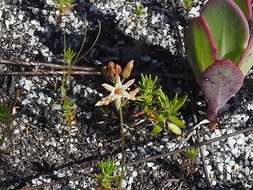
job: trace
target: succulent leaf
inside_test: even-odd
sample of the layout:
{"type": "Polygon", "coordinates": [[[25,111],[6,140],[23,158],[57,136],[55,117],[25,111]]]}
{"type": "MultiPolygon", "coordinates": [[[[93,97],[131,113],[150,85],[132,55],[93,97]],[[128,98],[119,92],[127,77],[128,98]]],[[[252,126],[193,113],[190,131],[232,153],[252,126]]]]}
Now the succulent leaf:
{"type": "Polygon", "coordinates": [[[252,17],[252,11],[251,4],[251,0],[234,0],[234,1],[237,5],[238,6],[239,6],[242,11],[247,19],[251,19],[252,17]]]}
{"type": "Polygon", "coordinates": [[[245,47],[246,47],[249,39],[249,28],[247,20],[242,11],[236,4],[233,0],[209,0],[205,5],[200,13],[206,20],[212,36],[213,37],[218,50],[218,59],[230,59],[233,63],[237,64],[245,47]]]}
{"type": "Polygon", "coordinates": [[[251,37],[247,48],[246,49],[240,61],[238,66],[239,66],[240,69],[244,76],[246,75],[251,68],[253,64],[253,37],[251,37]]]}
{"type": "Polygon", "coordinates": [[[185,34],[186,46],[186,52],[187,56],[195,75],[196,75],[197,79],[201,74],[209,65],[213,64],[214,60],[216,59],[217,53],[217,49],[212,38],[208,27],[206,22],[204,18],[202,16],[192,19],[188,29],[185,34]]]}
{"type": "Polygon", "coordinates": [[[204,95],[208,105],[208,119],[213,122],[216,118],[218,110],[233,96],[238,92],[241,87],[243,83],[244,77],[239,68],[229,60],[219,60],[221,61],[217,61],[206,70],[203,74],[201,78],[200,83],[202,89],[204,93],[204,95]]]}
{"type": "Polygon", "coordinates": [[[169,123],[168,125],[168,129],[173,133],[177,135],[182,135],[182,130],[176,125],[172,123],[169,123]]]}

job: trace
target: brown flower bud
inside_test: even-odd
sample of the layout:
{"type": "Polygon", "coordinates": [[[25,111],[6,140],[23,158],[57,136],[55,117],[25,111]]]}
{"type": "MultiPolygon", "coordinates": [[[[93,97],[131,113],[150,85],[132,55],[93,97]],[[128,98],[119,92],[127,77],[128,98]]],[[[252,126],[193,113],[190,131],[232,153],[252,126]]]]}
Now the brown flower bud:
{"type": "Polygon", "coordinates": [[[114,69],[115,65],[114,62],[110,61],[107,65],[103,67],[102,72],[104,76],[110,79],[114,78],[115,76],[115,72],[116,74],[115,67],[114,69]]]}
{"type": "Polygon", "coordinates": [[[133,69],[134,61],[132,60],[128,62],[124,69],[122,73],[123,78],[127,79],[128,78],[130,77],[132,69],[133,69]]]}
{"type": "Polygon", "coordinates": [[[115,72],[115,75],[120,75],[120,74],[122,71],[122,69],[120,65],[116,64],[115,64],[114,68],[115,72]]]}

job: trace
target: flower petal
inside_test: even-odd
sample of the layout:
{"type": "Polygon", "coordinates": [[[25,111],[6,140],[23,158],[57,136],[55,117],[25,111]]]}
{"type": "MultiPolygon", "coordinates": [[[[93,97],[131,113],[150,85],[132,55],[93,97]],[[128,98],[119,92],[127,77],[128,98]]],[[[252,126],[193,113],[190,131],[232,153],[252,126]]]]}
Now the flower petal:
{"type": "Polygon", "coordinates": [[[116,79],[115,89],[117,87],[121,87],[122,85],[121,80],[119,75],[116,75],[115,79],[116,79]]]}
{"type": "Polygon", "coordinates": [[[113,96],[111,93],[110,95],[104,98],[103,98],[94,105],[96,106],[100,106],[107,105],[114,100],[113,97],[113,96]]]}
{"type": "Polygon", "coordinates": [[[115,91],[114,90],[114,87],[108,84],[104,83],[101,85],[107,90],[111,92],[115,91]]]}
{"type": "Polygon", "coordinates": [[[129,98],[127,99],[136,100],[136,97],[135,97],[139,91],[139,89],[137,88],[129,92],[129,98]]]}
{"type": "Polygon", "coordinates": [[[134,83],[135,79],[131,79],[133,80],[130,80],[122,86],[123,89],[127,89],[128,88],[134,83]]]}

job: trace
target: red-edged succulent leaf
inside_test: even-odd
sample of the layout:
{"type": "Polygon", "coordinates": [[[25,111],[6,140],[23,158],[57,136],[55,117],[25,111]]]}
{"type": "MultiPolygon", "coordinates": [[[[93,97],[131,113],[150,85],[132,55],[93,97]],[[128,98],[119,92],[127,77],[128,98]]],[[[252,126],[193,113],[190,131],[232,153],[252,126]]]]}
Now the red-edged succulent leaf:
{"type": "Polygon", "coordinates": [[[185,41],[187,58],[197,78],[199,78],[202,72],[204,72],[206,68],[214,62],[216,58],[217,54],[217,49],[211,36],[210,31],[206,22],[204,18],[200,16],[200,17],[193,18],[190,22],[189,27],[186,32],[185,35],[185,41]]]}
{"type": "Polygon", "coordinates": [[[236,4],[233,0],[209,0],[202,9],[200,14],[206,19],[211,34],[214,39],[216,45],[218,50],[218,55],[219,59],[230,59],[234,63],[238,63],[244,48],[246,48],[249,38],[249,27],[246,18],[240,8],[236,4]]]}
{"type": "Polygon", "coordinates": [[[251,0],[234,0],[234,1],[240,8],[244,14],[247,19],[251,19],[252,17],[252,13],[251,0]]]}
{"type": "Polygon", "coordinates": [[[208,118],[211,122],[212,121],[216,120],[217,113],[220,108],[233,96],[238,92],[241,87],[243,83],[244,77],[237,65],[233,64],[230,60],[219,60],[221,61],[217,61],[208,68],[203,74],[200,81],[201,89],[203,90],[205,98],[207,102],[208,106],[208,118]]]}
{"type": "Polygon", "coordinates": [[[238,66],[239,66],[240,69],[244,76],[246,75],[251,68],[253,64],[253,37],[251,37],[249,41],[248,45],[240,61],[238,66]]]}

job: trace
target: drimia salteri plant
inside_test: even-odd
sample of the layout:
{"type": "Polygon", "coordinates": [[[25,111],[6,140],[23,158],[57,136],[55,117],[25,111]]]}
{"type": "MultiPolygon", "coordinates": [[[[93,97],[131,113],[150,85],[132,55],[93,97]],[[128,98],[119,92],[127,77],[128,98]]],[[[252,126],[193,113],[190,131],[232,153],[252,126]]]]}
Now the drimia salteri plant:
{"type": "Polygon", "coordinates": [[[124,85],[123,82],[129,78],[133,67],[134,62],[133,61],[129,61],[125,67],[123,71],[122,72],[121,66],[112,62],[109,62],[103,69],[103,74],[112,81],[113,85],[111,85],[103,83],[102,85],[106,90],[110,92],[110,94],[96,103],[96,106],[100,106],[107,105],[113,101],[119,114],[120,122],[120,127],[121,149],[122,156],[121,163],[121,175],[120,179],[122,180],[124,176],[125,164],[125,150],[124,143],[125,145],[124,134],[124,127],[123,112],[123,108],[129,100],[133,100],[137,99],[135,97],[139,90],[137,88],[131,91],[129,91],[130,85],[131,87],[134,83],[135,79],[128,80],[124,85]]]}
{"type": "Polygon", "coordinates": [[[185,34],[186,53],[189,62],[193,70],[197,80],[203,92],[208,105],[207,116],[212,123],[216,123],[218,110],[233,96],[238,92],[242,85],[245,76],[253,65],[253,39],[250,34],[248,21],[252,19],[252,15],[251,0],[208,0],[200,12],[200,16],[192,19],[185,34]]]}

